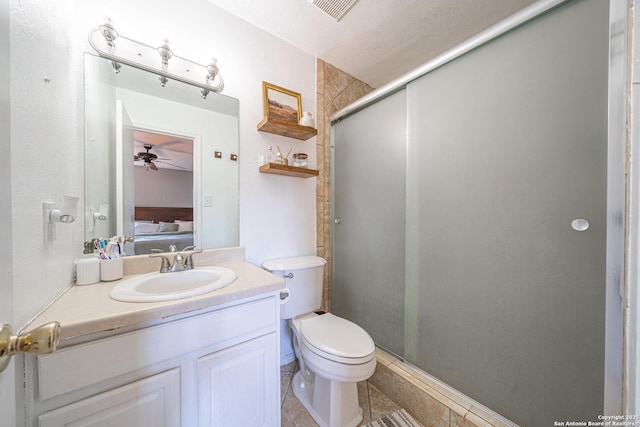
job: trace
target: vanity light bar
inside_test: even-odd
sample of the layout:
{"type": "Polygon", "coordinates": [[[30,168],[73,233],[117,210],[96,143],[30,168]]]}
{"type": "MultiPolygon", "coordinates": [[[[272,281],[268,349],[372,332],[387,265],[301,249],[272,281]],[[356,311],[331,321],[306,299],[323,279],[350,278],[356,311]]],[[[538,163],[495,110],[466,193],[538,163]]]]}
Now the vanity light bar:
{"type": "Polygon", "coordinates": [[[161,86],[165,86],[169,80],[179,81],[200,88],[202,97],[205,98],[211,92],[221,92],[225,84],[219,72],[216,59],[212,59],[212,62],[205,66],[173,54],[166,40],[158,49],[122,36],[116,31],[112,23],[108,21],[96,29],[89,31],[89,43],[101,57],[111,60],[116,73],[120,72],[120,63],[156,74],[160,77],[161,86]]]}

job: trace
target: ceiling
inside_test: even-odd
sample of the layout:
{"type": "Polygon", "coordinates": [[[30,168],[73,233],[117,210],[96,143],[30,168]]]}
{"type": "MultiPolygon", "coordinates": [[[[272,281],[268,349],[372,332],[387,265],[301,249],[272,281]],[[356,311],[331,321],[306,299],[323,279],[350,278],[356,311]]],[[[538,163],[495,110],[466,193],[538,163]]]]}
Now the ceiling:
{"type": "Polygon", "coordinates": [[[339,22],[312,4],[311,0],[272,0],[266,1],[244,0],[209,0],[210,2],[277,37],[377,88],[408,72],[530,4],[536,0],[358,0],[339,22]]]}
{"type": "MultiPolygon", "coordinates": [[[[186,171],[193,171],[193,140],[175,135],[170,135],[134,129],[134,134],[133,155],[146,152],[144,145],[148,144],[152,146],[149,150],[150,153],[156,154],[158,158],[154,162],[159,169],[170,169],[186,171]]],[[[134,166],[144,167],[144,160],[134,161],[134,166]]]]}

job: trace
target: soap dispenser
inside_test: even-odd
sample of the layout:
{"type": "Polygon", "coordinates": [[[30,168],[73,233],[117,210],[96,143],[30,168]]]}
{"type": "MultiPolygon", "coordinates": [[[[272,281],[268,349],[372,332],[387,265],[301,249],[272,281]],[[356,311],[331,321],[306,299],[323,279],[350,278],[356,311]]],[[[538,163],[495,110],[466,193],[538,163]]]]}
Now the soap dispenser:
{"type": "Polygon", "coordinates": [[[93,253],[94,245],[94,241],[92,240],[84,243],[83,257],[77,259],[75,264],[76,270],[76,285],[88,285],[100,282],[100,259],[93,253]]]}

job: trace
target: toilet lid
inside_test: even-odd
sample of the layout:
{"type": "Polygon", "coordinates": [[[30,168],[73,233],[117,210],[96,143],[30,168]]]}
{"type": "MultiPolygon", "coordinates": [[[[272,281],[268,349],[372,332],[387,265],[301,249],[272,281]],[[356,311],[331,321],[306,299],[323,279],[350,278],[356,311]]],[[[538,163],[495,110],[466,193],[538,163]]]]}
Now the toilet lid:
{"type": "Polygon", "coordinates": [[[372,355],[375,349],[375,344],[367,332],[356,324],[345,319],[336,316],[329,313],[312,317],[301,322],[300,327],[300,333],[305,342],[310,346],[309,349],[317,353],[323,353],[326,355],[350,359],[358,359],[372,355]]]}

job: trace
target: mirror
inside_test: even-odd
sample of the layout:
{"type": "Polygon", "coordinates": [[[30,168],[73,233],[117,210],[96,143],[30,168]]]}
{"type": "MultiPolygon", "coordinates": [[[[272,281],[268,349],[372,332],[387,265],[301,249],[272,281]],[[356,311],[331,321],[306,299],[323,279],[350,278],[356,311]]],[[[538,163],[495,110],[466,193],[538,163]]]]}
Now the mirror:
{"type": "Polygon", "coordinates": [[[176,81],[169,81],[163,88],[157,75],[124,65],[116,75],[109,60],[85,52],[85,240],[118,236],[134,237],[134,241],[125,245],[125,251],[128,255],[149,253],[152,248],[167,251],[174,244],[179,251],[190,245],[205,249],[235,246],[239,245],[238,204],[238,132],[239,100],[213,92],[203,99],[198,88],[176,81]]]}

